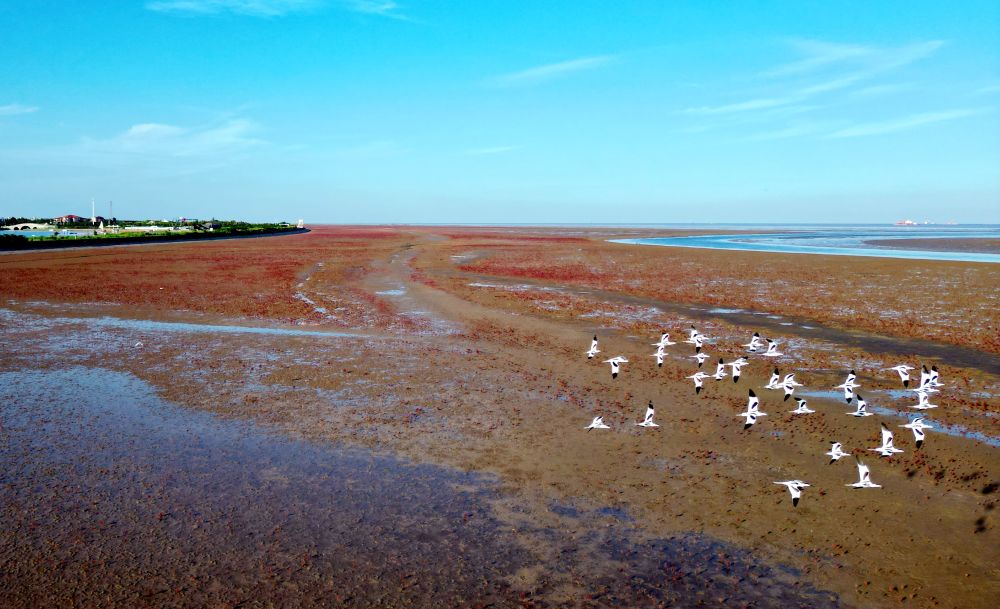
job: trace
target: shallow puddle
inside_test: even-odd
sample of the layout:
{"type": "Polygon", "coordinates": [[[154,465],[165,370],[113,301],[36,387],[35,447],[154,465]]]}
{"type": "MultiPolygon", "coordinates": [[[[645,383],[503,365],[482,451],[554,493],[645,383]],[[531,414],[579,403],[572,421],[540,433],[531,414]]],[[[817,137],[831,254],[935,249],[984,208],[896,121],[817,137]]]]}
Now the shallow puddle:
{"type": "MultiPolygon", "coordinates": [[[[932,418],[933,409],[929,410],[902,410],[875,405],[870,398],[866,398],[868,411],[877,414],[905,419],[912,419],[919,416],[924,418],[925,423],[934,427],[927,430],[927,434],[939,433],[978,441],[993,446],[1000,446],[1000,437],[991,436],[981,432],[971,431],[961,425],[948,425],[932,418]]],[[[842,391],[824,390],[808,390],[797,392],[803,396],[820,398],[839,402],[845,406],[845,413],[851,412],[856,402],[845,404],[842,391]]],[[[908,399],[916,404],[916,398],[912,391],[901,390],[867,391],[865,395],[873,395],[886,399],[908,399]]],[[[991,413],[981,413],[987,415],[991,413]]]]}
{"type": "MultiPolygon", "coordinates": [[[[362,338],[368,335],[355,333],[274,327],[186,323],[182,322],[171,322],[103,316],[101,317],[83,317],[73,318],[45,317],[46,323],[85,323],[91,327],[133,330],[151,333],[202,333],[225,334],[246,334],[276,336],[341,338],[362,338]]],[[[23,315],[7,309],[0,309],[0,321],[11,323],[21,323],[23,315]]]]}

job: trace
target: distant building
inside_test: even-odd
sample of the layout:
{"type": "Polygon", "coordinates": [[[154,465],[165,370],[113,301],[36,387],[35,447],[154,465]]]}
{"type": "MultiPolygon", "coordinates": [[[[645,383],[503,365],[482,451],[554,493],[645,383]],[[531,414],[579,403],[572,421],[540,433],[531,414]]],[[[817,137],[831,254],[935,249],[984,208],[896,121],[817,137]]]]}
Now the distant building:
{"type": "Polygon", "coordinates": [[[81,222],[85,222],[89,219],[73,214],[69,214],[64,216],[58,217],[54,219],[54,222],[58,224],[74,223],[81,222]]]}

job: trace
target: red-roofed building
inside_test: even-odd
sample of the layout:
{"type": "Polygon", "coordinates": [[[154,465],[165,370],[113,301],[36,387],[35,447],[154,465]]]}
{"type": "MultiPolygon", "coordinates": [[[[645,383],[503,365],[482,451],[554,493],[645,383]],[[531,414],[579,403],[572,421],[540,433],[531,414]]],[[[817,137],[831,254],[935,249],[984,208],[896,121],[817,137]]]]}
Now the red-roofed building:
{"type": "Polygon", "coordinates": [[[58,217],[54,219],[54,222],[58,224],[72,223],[85,222],[89,222],[89,218],[85,218],[74,214],[70,214],[64,216],[58,217]]]}

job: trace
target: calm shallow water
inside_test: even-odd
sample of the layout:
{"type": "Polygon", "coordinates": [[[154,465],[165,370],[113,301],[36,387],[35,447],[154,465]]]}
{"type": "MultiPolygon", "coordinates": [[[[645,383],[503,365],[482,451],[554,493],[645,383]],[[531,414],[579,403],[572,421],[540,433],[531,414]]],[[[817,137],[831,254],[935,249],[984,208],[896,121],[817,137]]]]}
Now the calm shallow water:
{"type": "MultiPolygon", "coordinates": [[[[904,399],[909,404],[917,403],[916,396],[910,391],[896,390],[864,392],[869,411],[880,415],[896,417],[907,420],[920,416],[924,418],[926,423],[935,427],[928,430],[926,434],[941,433],[957,437],[972,439],[993,446],[1000,447],[1000,437],[991,436],[981,432],[971,431],[960,425],[949,425],[934,419],[933,414],[936,409],[926,410],[903,410],[875,405],[875,400],[882,401],[886,399],[904,399]]],[[[841,391],[825,390],[807,390],[798,392],[802,396],[822,398],[840,402],[844,407],[845,414],[854,410],[856,403],[846,404],[841,391]]],[[[938,402],[939,398],[931,397],[932,403],[938,402]]]]}
{"type": "Polygon", "coordinates": [[[912,259],[1000,263],[1000,254],[914,250],[883,248],[867,245],[865,241],[881,239],[936,238],[1000,238],[1000,229],[937,227],[888,227],[879,229],[867,228],[857,228],[817,229],[800,232],[783,232],[768,234],[737,234],[612,240],[618,243],[681,247],[749,251],[878,257],[912,259]]]}
{"type": "Polygon", "coordinates": [[[243,606],[466,607],[477,601],[499,607],[564,606],[545,598],[573,590],[574,605],[589,607],[718,605],[723,598],[757,607],[838,607],[837,597],[805,585],[793,569],[764,565],[751,554],[696,533],[649,541],[636,540],[627,510],[620,507],[583,507],[564,510],[567,529],[534,525],[528,508],[521,509],[515,523],[498,520],[492,506],[499,496],[494,478],[428,465],[416,465],[363,451],[291,440],[248,423],[226,421],[164,402],[145,382],[128,374],[93,367],[0,372],[0,583],[0,605],[162,607],[201,606],[243,606]],[[547,576],[524,589],[510,583],[518,570],[541,568],[547,576]]]}
{"type": "Polygon", "coordinates": [[[106,316],[97,318],[88,319],[88,323],[98,326],[137,330],[148,332],[183,332],[206,333],[272,335],[278,336],[359,338],[365,335],[343,332],[252,326],[201,324],[156,321],[111,317],[106,316]]]}
{"type": "MultiPolygon", "coordinates": [[[[201,333],[224,334],[246,334],[276,336],[334,338],[362,338],[367,336],[358,333],[259,326],[226,325],[155,321],[151,320],[102,316],[77,318],[67,317],[46,317],[46,323],[85,323],[91,327],[133,330],[151,334],[162,333],[201,333]]],[[[0,308],[0,322],[15,323],[23,323],[23,315],[8,309],[0,308]]]]}
{"type": "Polygon", "coordinates": [[[392,604],[415,598],[449,607],[468,597],[499,601],[511,595],[503,577],[532,559],[525,550],[505,539],[489,505],[492,480],[476,475],[428,466],[412,465],[387,457],[287,440],[241,423],[226,422],[164,402],[144,383],[132,375],[78,366],[67,370],[0,373],[0,415],[3,425],[2,562],[19,566],[0,573],[0,599],[22,600],[41,593],[53,607],[62,596],[96,599],[110,594],[121,607],[132,603],[203,606],[269,599],[279,605],[354,602],[363,605],[392,604]],[[445,560],[426,560],[427,556],[449,557],[445,560]]]}
{"type": "Polygon", "coordinates": [[[71,229],[57,231],[49,230],[25,230],[21,231],[9,230],[0,231],[0,235],[18,235],[26,237],[50,237],[54,235],[58,232],[59,236],[68,238],[92,236],[93,230],[82,230],[78,231],[71,229]]]}

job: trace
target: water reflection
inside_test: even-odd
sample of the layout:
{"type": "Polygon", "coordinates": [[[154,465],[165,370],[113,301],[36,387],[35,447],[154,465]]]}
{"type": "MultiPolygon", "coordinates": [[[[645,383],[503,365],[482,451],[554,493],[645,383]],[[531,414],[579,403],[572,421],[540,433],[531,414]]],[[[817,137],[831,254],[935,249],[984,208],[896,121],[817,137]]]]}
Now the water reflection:
{"type": "Polygon", "coordinates": [[[684,608],[728,600],[760,607],[838,607],[837,597],[803,584],[794,570],[763,565],[752,555],[697,534],[639,542],[627,510],[619,507],[562,509],[561,516],[574,520],[573,527],[541,527],[522,506],[523,522],[500,521],[492,507],[499,495],[493,478],[427,465],[416,465],[367,452],[291,440],[243,422],[224,421],[207,414],[183,409],[160,399],[147,384],[132,375],[101,369],[75,368],[0,372],[0,587],[0,605],[161,607],[192,606],[385,607],[554,606],[566,603],[595,607],[667,605],[684,608]],[[529,581],[517,574],[544,573],[529,581]]]}

